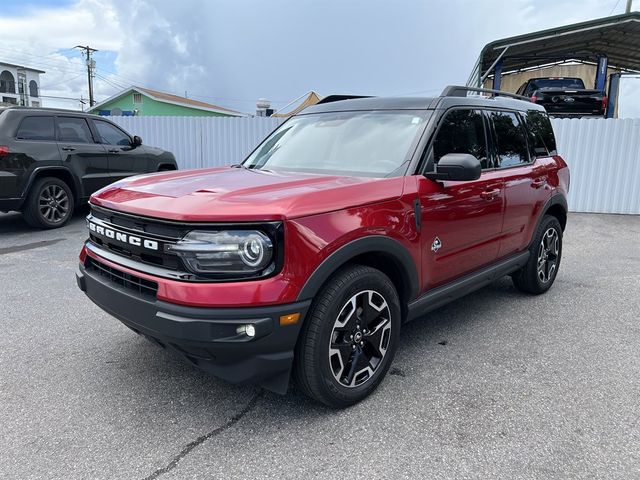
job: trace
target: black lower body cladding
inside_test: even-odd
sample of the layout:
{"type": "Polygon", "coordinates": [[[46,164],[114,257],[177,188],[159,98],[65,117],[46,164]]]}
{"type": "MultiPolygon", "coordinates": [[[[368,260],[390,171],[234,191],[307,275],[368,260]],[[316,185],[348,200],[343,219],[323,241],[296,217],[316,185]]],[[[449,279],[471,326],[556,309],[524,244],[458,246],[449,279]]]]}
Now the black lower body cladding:
{"type": "Polygon", "coordinates": [[[276,393],[285,393],[288,386],[295,346],[302,322],[311,302],[306,301],[274,306],[242,308],[209,308],[182,306],[161,301],[151,296],[144,297],[105,278],[81,264],[76,276],[79,288],[97,305],[137,333],[144,335],[163,347],[177,352],[198,367],[230,383],[243,384],[257,384],[276,393]],[[297,324],[281,326],[279,322],[280,316],[300,312],[300,319],[297,324]],[[255,336],[251,337],[237,331],[249,323],[255,327],[255,336]]]}

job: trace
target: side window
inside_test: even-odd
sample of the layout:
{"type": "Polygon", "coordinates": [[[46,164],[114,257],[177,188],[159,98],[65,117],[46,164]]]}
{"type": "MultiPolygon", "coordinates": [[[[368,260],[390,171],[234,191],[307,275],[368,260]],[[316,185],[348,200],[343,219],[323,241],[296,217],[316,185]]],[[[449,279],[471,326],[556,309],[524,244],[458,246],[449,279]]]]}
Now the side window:
{"type": "Polygon", "coordinates": [[[97,120],[94,123],[103,143],[114,145],[128,146],[131,144],[131,140],[128,135],[123,132],[117,128],[106,122],[97,120]]]}
{"type": "Polygon", "coordinates": [[[548,115],[543,111],[529,110],[526,116],[526,123],[530,138],[531,148],[533,157],[545,157],[557,154],[555,138],[552,126],[548,115]]]}
{"type": "Polygon", "coordinates": [[[487,161],[487,154],[486,141],[483,117],[482,113],[477,110],[467,110],[459,109],[447,113],[436,135],[433,145],[433,159],[436,164],[445,155],[451,153],[467,153],[476,157],[481,163],[483,169],[489,168],[487,161]]]}
{"type": "Polygon", "coordinates": [[[524,128],[520,121],[520,117],[514,112],[505,112],[493,111],[491,115],[492,120],[496,137],[496,156],[497,168],[502,168],[529,163],[530,161],[527,142],[524,128]]]}
{"type": "Polygon", "coordinates": [[[93,143],[94,141],[86,119],[77,117],[58,117],[58,136],[61,141],[75,143],[93,143]]]}
{"type": "Polygon", "coordinates": [[[32,140],[55,140],[54,124],[54,120],[52,116],[33,116],[24,118],[20,124],[16,136],[17,139],[32,140]]]}

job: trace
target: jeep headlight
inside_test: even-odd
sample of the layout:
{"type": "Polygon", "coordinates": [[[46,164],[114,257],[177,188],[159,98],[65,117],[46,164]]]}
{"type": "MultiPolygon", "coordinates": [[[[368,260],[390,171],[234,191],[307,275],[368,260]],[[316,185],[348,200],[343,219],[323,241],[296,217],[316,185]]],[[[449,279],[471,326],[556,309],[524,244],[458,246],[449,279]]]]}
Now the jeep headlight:
{"type": "Polygon", "coordinates": [[[271,266],[273,258],[273,243],[269,236],[259,230],[229,230],[220,232],[191,231],[176,243],[167,246],[167,251],[178,255],[192,272],[199,274],[234,274],[247,275],[256,274],[271,266]]]}

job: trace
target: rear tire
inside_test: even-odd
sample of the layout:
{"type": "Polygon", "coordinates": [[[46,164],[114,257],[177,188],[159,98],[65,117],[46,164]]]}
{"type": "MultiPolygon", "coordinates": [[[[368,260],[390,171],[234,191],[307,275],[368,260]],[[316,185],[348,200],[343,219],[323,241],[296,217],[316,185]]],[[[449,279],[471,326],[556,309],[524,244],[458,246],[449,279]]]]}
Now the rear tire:
{"type": "Polygon", "coordinates": [[[530,255],[527,264],[520,270],[512,275],[513,283],[518,290],[533,294],[541,294],[545,292],[553,285],[559,269],[562,253],[562,228],[557,218],[546,214],[535,232],[533,241],[529,249],[530,255]]]}
{"type": "Polygon", "coordinates": [[[33,227],[45,229],[59,228],[66,224],[72,216],[74,209],[74,201],[72,192],[68,185],[63,181],[54,177],[45,177],[36,180],[30,190],[26,200],[22,211],[23,217],[27,223],[33,227]]]}
{"type": "Polygon", "coordinates": [[[329,280],[316,297],[305,321],[295,352],[293,378],[303,392],[318,401],[335,408],[342,408],[355,404],[369,395],[382,381],[392,362],[399,340],[401,317],[399,298],[393,283],[380,271],[366,266],[352,265],[339,271],[329,280]]]}

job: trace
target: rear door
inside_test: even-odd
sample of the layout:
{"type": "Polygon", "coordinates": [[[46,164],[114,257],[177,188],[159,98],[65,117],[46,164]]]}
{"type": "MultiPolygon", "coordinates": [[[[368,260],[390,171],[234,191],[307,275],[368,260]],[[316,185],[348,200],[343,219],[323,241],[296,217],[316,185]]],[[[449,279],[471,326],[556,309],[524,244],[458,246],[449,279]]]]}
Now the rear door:
{"type": "Polygon", "coordinates": [[[148,156],[143,146],[133,146],[131,137],[124,131],[112,124],[106,121],[97,119],[92,119],[96,131],[99,137],[99,141],[106,147],[109,155],[109,168],[111,177],[114,182],[125,177],[148,172],[148,156]]]}
{"type": "Polygon", "coordinates": [[[442,284],[494,262],[498,255],[503,218],[504,198],[502,177],[492,169],[487,142],[486,121],[481,111],[472,109],[454,109],[445,114],[427,154],[430,158],[426,163],[430,165],[449,153],[470,153],[480,160],[483,168],[480,179],[473,181],[449,181],[437,182],[437,190],[433,191],[433,182],[423,177],[418,179],[422,217],[421,228],[423,260],[423,270],[426,274],[426,289],[442,284]]]}
{"type": "Polygon", "coordinates": [[[73,171],[80,180],[83,190],[83,197],[88,197],[94,192],[112,182],[109,172],[107,149],[96,141],[87,122],[86,118],[79,116],[56,116],[56,122],[58,146],[63,163],[73,171]]]}
{"type": "Polygon", "coordinates": [[[523,113],[512,111],[490,111],[489,116],[493,138],[496,171],[504,179],[505,209],[502,238],[498,257],[505,257],[526,248],[537,213],[550,193],[548,189],[546,172],[548,168],[544,162],[537,162],[532,143],[528,136],[528,131],[523,113]]]}

